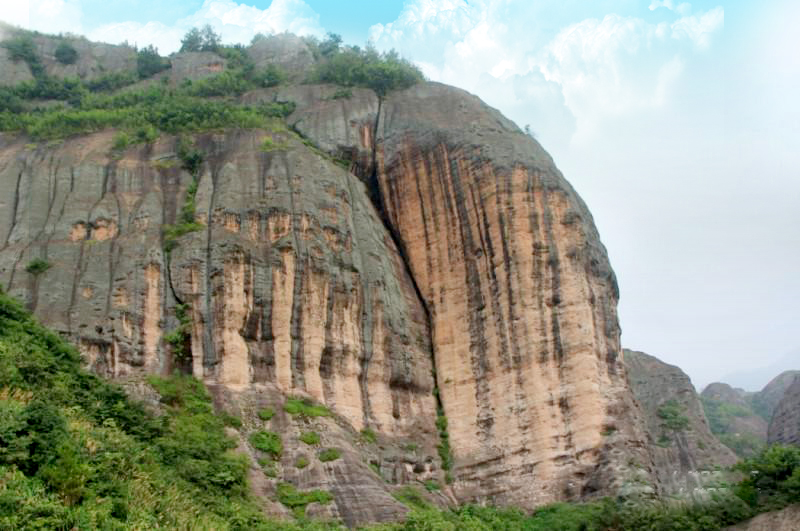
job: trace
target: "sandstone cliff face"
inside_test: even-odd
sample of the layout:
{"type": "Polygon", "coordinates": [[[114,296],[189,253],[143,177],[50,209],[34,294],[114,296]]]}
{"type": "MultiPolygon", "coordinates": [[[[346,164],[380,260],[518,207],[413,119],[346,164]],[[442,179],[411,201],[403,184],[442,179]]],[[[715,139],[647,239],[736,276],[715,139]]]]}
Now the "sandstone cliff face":
{"type": "Polygon", "coordinates": [[[669,493],[691,495],[695,490],[709,486],[721,479],[713,470],[717,467],[727,467],[737,462],[737,456],[711,433],[699,398],[688,376],[680,368],[665,363],[645,353],[624,349],[624,357],[632,390],[645,415],[659,481],[669,493]]]}
{"type": "Polygon", "coordinates": [[[355,170],[369,183],[403,252],[430,317],[439,388],[456,461],[454,489],[460,500],[486,499],[525,506],[612,490],[635,475],[634,466],[649,467],[649,458],[623,373],[616,312],[617,284],[586,208],[539,145],[498,113],[463,91],[427,82],[379,101],[372,95],[355,95],[345,103],[309,96],[307,88],[281,96],[299,103],[293,119],[297,129],[329,152],[352,159],[355,170]]]}
{"type": "MultiPolygon", "coordinates": [[[[653,464],[639,412],[628,385],[619,340],[616,281],[588,210],[539,144],[474,96],[437,83],[423,83],[380,99],[369,90],[353,89],[349,97],[339,97],[333,85],[290,85],[244,94],[243,102],[293,101],[298,106],[288,121],[294,131],[201,134],[193,140],[206,159],[197,176],[196,229],[180,237],[167,254],[163,228],[175,223],[194,177],[180,168],[176,139],[164,136],[155,143],[111,156],[111,131],[39,146],[11,136],[0,136],[0,282],[11,293],[25,300],[41,319],[77,342],[94,371],[137,385],[141,375],[183,370],[206,381],[220,406],[245,418],[241,450],[250,453],[245,434],[259,426],[255,412],[266,405],[279,410],[289,395],[307,396],[331,408],[336,416],[313,422],[326,441],[343,449],[343,460],[296,471],[289,465],[305,450],[296,440],[303,423],[280,414],[272,422],[288,441],[282,476],[302,488],[329,487],[336,495],[335,508],[319,511],[352,524],[400,517],[405,509],[388,495],[394,484],[445,477],[438,454],[437,409],[445,416],[455,468],[439,503],[478,501],[532,507],[548,502],[610,494],[653,491],[653,464]],[[166,340],[178,328],[182,311],[188,332],[180,348],[166,340]],[[365,445],[357,431],[365,428],[378,432],[378,445],[365,445]],[[52,266],[40,275],[25,270],[38,257],[52,266]]],[[[297,78],[314,62],[308,49],[287,37],[259,42],[248,51],[260,66],[292,52],[300,64],[291,74],[297,78]]],[[[225,62],[213,54],[174,55],[171,79],[202,78],[225,69],[225,62]]],[[[269,497],[275,482],[254,470],[252,482],[257,491],[269,497]]]]}
{"type": "MultiPolygon", "coordinates": [[[[390,437],[418,440],[431,457],[436,455],[435,405],[427,319],[401,258],[368,199],[361,182],[284,132],[273,139],[287,148],[267,153],[259,149],[265,133],[204,135],[196,140],[208,160],[198,177],[197,218],[203,229],[183,236],[168,257],[162,248],[162,225],[174,222],[191,178],[175,158],[175,139],[164,138],[150,147],[128,150],[118,161],[109,157],[111,133],[72,139],[60,145],[34,147],[17,140],[0,139],[0,197],[2,201],[0,279],[5,290],[25,300],[46,323],[77,341],[94,371],[123,380],[146,372],[167,373],[179,367],[210,383],[238,393],[262,384],[285,394],[304,394],[329,406],[356,430],[368,427],[390,437]],[[190,357],[176,360],[164,339],[165,334],[178,326],[173,310],[178,303],[188,304],[191,323],[190,357]],[[40,276],[25,272],[26,265],[36,258],[46,259],[52,267],[40,276]]],[[[368,505],[369,495],[356,489],[360,504],[368,505]]]]}
{"type": "Polygon", "coordinates": [[[793,384],[786,390],[782,398],[774,410],[768,429],[768,444],[791,444],[800,446],[800,376],[795,376],[793,384]]]}

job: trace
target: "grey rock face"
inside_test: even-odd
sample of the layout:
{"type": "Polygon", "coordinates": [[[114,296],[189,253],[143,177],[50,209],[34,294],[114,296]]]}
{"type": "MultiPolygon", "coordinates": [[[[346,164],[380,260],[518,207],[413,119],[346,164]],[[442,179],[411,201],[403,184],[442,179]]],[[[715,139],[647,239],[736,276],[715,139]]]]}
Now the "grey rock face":
{"type": "Polygon", "coordinates": [[[774,444],[795,445],[800,446],[800,376],[795,376],[794,381],[785,392],[782,398],[774,410],[768,429],[768,444],[774,444]]]}
{"type": "Polygon", "coordinates": [[[710,486],[721,479],[713,472],[715,468],[730,466],[738,460],[735,454],[717,440],[711,432],[697,393],[688,376],[680,368],[665,363],[645,353],[624,349],[624,357],[629,379],[634,395],[644,411],[652,447],[652,452],[660,482],[666,491],[671,494],[693,495],[696,490],[710,486]]]}

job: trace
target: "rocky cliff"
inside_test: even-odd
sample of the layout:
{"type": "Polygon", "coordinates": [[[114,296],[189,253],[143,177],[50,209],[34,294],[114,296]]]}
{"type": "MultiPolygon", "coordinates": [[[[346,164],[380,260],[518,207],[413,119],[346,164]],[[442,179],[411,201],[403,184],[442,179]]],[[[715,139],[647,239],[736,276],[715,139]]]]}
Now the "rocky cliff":
{"type": "Polygon", "coordinates": [[[768,444],[791,444],[800,446],[800,376],[795,376],[794,381],[784,393],[782,398],[775,408],[768,429],[768,444]]]}
{"type": "Polygon", "coordinates": [[[769,423],[775,409],[787,390],[798,375],[798,371],[785,371],[774,378],[759,392],[749,392],[718,382],[708,385],[701,394],[703,404],[712,432],[741,457],[750,457],[766,444],[769,423]]]}
{"type": "Polygon", "coordinates": [[[659,480],[665,489],[674,493],[691,494],[694,490],[709,486],[720,479],[715,471],[719,467],[728,467],[737,462],[737,456],[719,441],[711,432],[698,395],[688,376],[680,368],[665,363],[645,353],[625,349],[624,354],[630,382],[634,395],[644,411],[659,480]]]}
{"type": "MultiPolygon", "coordinates": [[[[12,133],[0,135],[0,283],[48,324],[77,343],[94,371],[136,385],[142,374],[192,372],[213,390],[219,405],[245,418],[244,432],[258,425],[256,412],[266,406],[278,409],[296,394],[329,407],[336,417],[313,422],[328,443],[344,448],[345,459],[296,471],[289,465],[304,449],[297,439],[306,421],[281,414],[274,422],[290,443],[280,477],[302,487],[329,486],[337,502],[327,515],[353,524],[396,517],[405,509],[389,495],[392,485],[425,480],[449,481],[440,503],[476,501],[531,507],[552,501],[618,493],[654,482],[642,421],[626,380],[616,312],[617,285],[589,211],[538,143],[476,97],[449,86],[424,82],[382,97],[367,89],[342,90],[332,85],[287,85],[245,93],[238,101],[248,103],[292,101],[297,107],[284,124],[269,130],[219,130],[181,138],[163,134],[155,141],[121,150],[114,148],[112,131],[40,143],[12,133]],[[181,157],[188,144],[203,160],[191,168],[181,157]]],[[[225,69],[223,58],[174,57],[173,72],[183,67],[189,77],[202,78],[208,68],[225,69]]],[[[287,38],[254,45],[250,52],[264,62],[286,55],[287,38]]],[[[252,483],[268,497],[275,481],[255,470],[252,483]]],[[[313,63],[314,57],[293,47],[296,56],[313,63]]]]}

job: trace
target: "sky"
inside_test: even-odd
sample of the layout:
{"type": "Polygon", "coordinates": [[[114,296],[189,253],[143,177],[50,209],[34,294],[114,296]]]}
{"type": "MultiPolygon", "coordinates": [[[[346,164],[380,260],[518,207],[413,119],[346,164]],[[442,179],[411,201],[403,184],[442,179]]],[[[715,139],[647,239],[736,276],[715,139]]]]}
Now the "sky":
{"type": "Polygon", "coordinates": [[[114,0],[0,0],[0,20],[41,31],[81,33],[94,40],[157,46],[163,55],[175,51],[188,28],[211,23],[226,43],[249,42],[254,34],[286,31],[322,37],[328,32],[339,33],[347,43],[363,45],[370,39],[380,50],[396,49],[420,66],[427,77],[471,91],[533,133],[590,207],[618,278],[621,296],[619,307],[623,346],[650,353],[687,371],[698,388],[727,377],[751,391],[764,386],[773,370],[800,369],[800,85],[800,3],[782,0],[759,2],[711,0],[405,0],[357,1],[335,0],[114,0]]]}

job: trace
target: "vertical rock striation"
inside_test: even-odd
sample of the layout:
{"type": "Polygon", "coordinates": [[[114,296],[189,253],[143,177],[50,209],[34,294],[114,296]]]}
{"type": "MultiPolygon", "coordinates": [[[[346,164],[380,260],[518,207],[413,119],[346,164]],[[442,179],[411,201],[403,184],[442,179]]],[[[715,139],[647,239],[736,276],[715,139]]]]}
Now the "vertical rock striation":
{"type": "Polygon", "coordinates": [[[782,398],[775,408],[769,424],[767,439],[769,444],[800,445],[800,375],[794,377],[794,382],[787,388],[782,398]]]}

